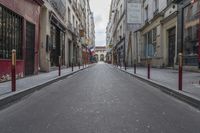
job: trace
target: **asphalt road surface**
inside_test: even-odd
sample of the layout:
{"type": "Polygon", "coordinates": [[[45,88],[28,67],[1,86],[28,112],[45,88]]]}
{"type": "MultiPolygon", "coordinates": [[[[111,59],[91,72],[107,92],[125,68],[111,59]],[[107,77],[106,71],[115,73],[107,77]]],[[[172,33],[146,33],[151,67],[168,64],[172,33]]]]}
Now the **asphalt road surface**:
{"type": "Polygon", "coordinates": [[[105,64],[101,63],[90,68],[49,86],[26,97],[14,104],[0,111],[0,133],[200,133],[200,112],[196,109],[166,94],[157,89],[146,84],[128,75],[105,64]]]}

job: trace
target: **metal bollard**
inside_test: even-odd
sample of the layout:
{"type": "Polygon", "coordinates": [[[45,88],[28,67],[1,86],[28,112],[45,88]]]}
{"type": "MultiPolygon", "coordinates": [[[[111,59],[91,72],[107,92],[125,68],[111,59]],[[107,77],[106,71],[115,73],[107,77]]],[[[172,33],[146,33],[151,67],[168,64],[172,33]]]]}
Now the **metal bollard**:
{"type": "Polygon", "coordinates": [[[61,56],[59,56],[59,66],[57,67],[59,67],[58,71],[58,75],[61,76],[61,56]]]}
{"type": "Polygon", "coordinates": [[[125,72],[127,69],[126,62],[124,62],[125,72]]]}
{"type": "Polygon", "coordinates": [[[74,71],[74,67],[73,69],[74,65],[73,60],[72,62],[72,72],[74,71]]]}
{"type": "Polygon", "coordinates": [[[181,53],[179,53],[179,76],[178,83],[179,81],[178,86],[179,90],[182,91],[182,87],[183,75],[183,54],[181,53]]]}
{"type": "Polygon", "coordinates": [[[136,74],[136,60],[134,60],[134,74],[136,74]]]}
{"type": "Polygon", "coordinates": [[[11,73],[12,77],[11,80],[12,92],[15,92],[16,90],[16,50],[12,50],[12,59],[11,63],[12,61],[11,68],[11,73]]]}
{"type": "Polygon", "coordinates": [[[151,77],[151,69],[150,71],[151,66],[150,59],[148,59],[147,64],[147,78],[150,79],[151,77]]]}

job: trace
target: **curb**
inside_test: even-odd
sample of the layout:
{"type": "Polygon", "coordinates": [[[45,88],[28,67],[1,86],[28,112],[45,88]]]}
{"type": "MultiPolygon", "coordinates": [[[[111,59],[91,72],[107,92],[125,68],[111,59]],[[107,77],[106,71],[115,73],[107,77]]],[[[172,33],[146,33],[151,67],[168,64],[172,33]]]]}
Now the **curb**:
{"type": "Polygon", "coordinates": [[[159,89],[163,92],[180,100],[200,110],[200,99],[185,92],[181,91],[179,91],[175,89],[168,87],[165,86],[155,81],[151,80],[148,79],[138,75],[133,74],[121,69],[117,68],[113,66],[111,67],[113,67],[120,71],[130,75],[133,77],[134,77],[144,82],[145,82],[150,85],[159,89]]]}
{"type": "Polygon", "coordinates": [[[59,77],[54,78],[45,82],[39,84],[35,86],[33,86],[29,88],[22,90],[10,93],[6,95],[1,96],[0,99],[0,110],[1,108],[2,107],[8,105],[9,105],[9,104],[21,99],[22,98],[36,91],[40,90],[45,87],[56,82],[66,78],[77,73],[82,71],[93,66],[94,65],[91,65],[85,68],[82,68],[76,71],[72,72],[68,74],[63,75],[59,77]]]}

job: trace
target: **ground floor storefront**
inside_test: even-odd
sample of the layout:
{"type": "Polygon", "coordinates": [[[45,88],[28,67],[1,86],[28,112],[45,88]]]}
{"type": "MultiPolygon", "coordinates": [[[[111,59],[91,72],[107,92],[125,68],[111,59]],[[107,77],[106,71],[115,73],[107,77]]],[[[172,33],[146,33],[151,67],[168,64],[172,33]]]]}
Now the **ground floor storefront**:
{"type": "Polygon", "coordinates": [[[142,65],[146,65],[148,61],[151,61],[152,66],[155,67],[162,67],[163,65],[163,57],[162,53],[161,38],[161,26],[160,22],[162,19],[163,18],[159,16],[155,16],[155,17],[151,22],[151,24],[147,23],[140,29],[141,41],[139,45],[140,50],[141,54],[140,54],[141,56],[139,60],[140,64],[142,65]]]}
{"type": "Polygon", "coordinates": [[[195,0],[191,2],[191,0],[183,0],[183,2],[179,4],[178,25],[179,23],[178,30],[178,34],[179,32],[178,39],[178,51],[179,53],[183,53],[183,60],[185,68],[192,68],[196,69],[200,68],[200,0],[195,0]]]}
{"type": "Polygon", "coordinates": [[[40,7],[43,3],[43,1],[39,0],[35,1],[23,0],[16,2],[17,1],[7,0],[0,0],[0,56],[0,82],[8,80],[10,80],[11,76],[11,58],[12,50],[15,49],[16,51],[16,74],[17,78],[18,78],[35,74],[39,73],[38,72],[38,68],[39,62],[38,64],[39,53],[38,48],[39,50],[39,34],[40,34],[39,30],[40,8],[40,7]]]}

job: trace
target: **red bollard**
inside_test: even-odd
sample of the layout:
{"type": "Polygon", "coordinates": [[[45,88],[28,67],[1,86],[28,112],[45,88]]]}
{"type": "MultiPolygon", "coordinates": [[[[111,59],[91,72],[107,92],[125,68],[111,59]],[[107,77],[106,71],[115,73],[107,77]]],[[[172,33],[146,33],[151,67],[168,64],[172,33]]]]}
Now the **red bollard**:
{"type": "Polygon", "coordinates": [[[150,73],[151,73],[150,70],[151,65],[150,64],[150,59],[148,59],[147,63],[148,61],[147,65],[148,63],[147,70],[148,68],[147,73],[147,77],[149,80],[151,76],[150,73]]]}
{"type": "Polygon", "coordinates": [[[182,87],[183,75],[183,57],[182,53],[179,53],[179,76],[178,83],[179,81],[178,86],[179,90],[182,91],[182,87]]]}
{"type": "Polygon", "coordinates": [[[15,92],[16,90],[16,50],[12,50],[12,58],[11,71],[11,76],[12,74],[11,80],[11,82],[12,86],[11,84],[12,88],[12,92],[15,92]]]}
{"type": "Polygon", "coordinates": [[[57,67],[59,67],[58,71],[58,75],[61,76],[61,56],[59,56],[59,66],[57,67]]]}
{"type": "Polygon", "coordinates": [[[148,64],[148,79],[150,79],[150,64],[148,64]]]}

